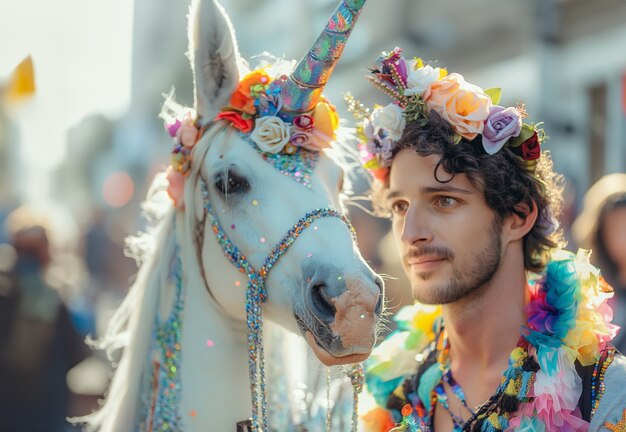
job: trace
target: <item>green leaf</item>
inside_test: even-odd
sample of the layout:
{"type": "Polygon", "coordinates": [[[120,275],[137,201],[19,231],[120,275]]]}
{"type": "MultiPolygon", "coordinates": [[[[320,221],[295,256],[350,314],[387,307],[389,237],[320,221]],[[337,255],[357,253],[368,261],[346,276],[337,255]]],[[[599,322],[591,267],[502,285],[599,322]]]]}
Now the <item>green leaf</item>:
{"type": "Polygon", "coordinates": [[[484,93],[488,95],[490,98],[493,104],[496,105],[500,102],[502,89],[500,88],[491,88],[484,90],[484,93]]]}
{"type": "Polygon", "coordinates": [[[514,148],[520,146],[524,142],[533,136],[535,132],[535,128],[532,126],[527,124],[523,124],[519,136],[511,138],[507,143],[509,146],[514,148]]]}
{"type": "Polygon", "coordinates": [[[412,331],[414,332],[410,332],[405,341],[405,348],[408,349],[416,348],[419,344],[420,342],[423,338],[423,333],[420,331],[412,331]]]}

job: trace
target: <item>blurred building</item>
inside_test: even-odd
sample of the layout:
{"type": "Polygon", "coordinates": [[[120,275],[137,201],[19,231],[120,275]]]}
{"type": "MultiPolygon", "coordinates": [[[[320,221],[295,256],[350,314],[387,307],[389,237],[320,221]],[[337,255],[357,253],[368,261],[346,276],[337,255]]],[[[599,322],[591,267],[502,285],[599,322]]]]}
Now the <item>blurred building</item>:
{"type": "Polygon", "coordinates": [[[580,186],[585,188],[604,173],[626,171],[626,139],[625,100],[626,52],[623,48],[626,43],[626,3],[620,0],[602,0],[591,2],[583,0],[539,0],[524,2],[509,0],[483,0],[471,2],[437,1],[405,1],[404,19],[398,26],[403,32],[397,40],[407,40],[406,52],[415,52],[428,59],[438,59],[451,70],[461,71],[469,80],[484,87],[503,87],[503,104],[514,104],[521,100],[527,105],[532,121],[543,121],[550,140],[547,145],[552,152],[558,170],[576,177],[580,186]]]}
{"type": "MultiPolygon", "coordinates": [[[[623,0],[535,0],[531,1],[497,0],[453,1],[399,0],[369,1],[326,90],[326,94],[337,106],[343,117],[353,124],[342,103],[343,92],[349,91],[369,105],[386,99],[362,77],[381,51],[401,46],[407,55],[415,55],[462,73],[470,81],[484,87],[503,87],[503,105],[525,104],[533,122],[543,121],[550,139],[545,147],[552,151],[556,168],[572,179],[567,213],[573,218],[577,211],[577,196],[604,173],[626,171],[626,5],[623,0]]],[[[91,115],[70,131],[67,161],[57,174],[57,197],[79,213],[101,212],[112,213],[119,243],[124,235],[137,229],[138,207],[155,172],[167,164],[171,140],[163,131],[162,122],[158,117],[164,94],[175,88],[177,101],[192,105],[192,77],[187,56],[187,22],[188,2],[172,2],[168,0],[135,0],[134,10],[131,103],[126,115],[118,120],[91,115]],[[107,195],[107,191],[127,191],[123,197],[107,195]]],[[[255,64],[254,56],[265,51],[289,59],[304,56],[337,5],[339,0],[318,0],[307,2],[287,0],[221,0],[236,29],[241,54],[255,64]]],[[[8,147],[5,131],[0,151],[6,152],[8,147]]],[[[373,263],[381,262],[380,257],[368,257],[373,263]]]]}
{"type": "MultiPolygon", "coordinates": [[[[370,0],[335,72],[326,92],[343,113],[342,94],[348,90],[366,102],[381,101],[381,96],[364,80],[358,79],[381,51],[403,46],[407,55],[418,55],[427,60],[437,60],[450,70],[463,72],[467,79],[484,87],[503,87],[503,104],[525,103],[533,121],[543,121],[550,140],[547,147],[552,150],[558,169],[577,178],[579,188],[584,188],[604,173],[626,170],[625,74],[626,70],[626,3],[622,0],[538,0],[523,2],[512,0],[478,0],[473,2],[408,0],[378,1],[370,0]]],[[[112,160],[123,161],[138,185],[134,200],[142,198],[147,178],[166,161],[170,143],[157,116],[165,93],[175,86],[178,101],[192,104],[192,77],[185,54],[187,49],[186,18],[189,3],[163,0],[135,0],[133,47],[132,96],[128,114],[113,125],[110,148],[112,160]]],[[[248,59],[265,51],[288,58],[300,58],[312,43],[339,1],[333,0],[298,2],[283,0],[222,0],[234,23],[242,55],[248,59]]]]}

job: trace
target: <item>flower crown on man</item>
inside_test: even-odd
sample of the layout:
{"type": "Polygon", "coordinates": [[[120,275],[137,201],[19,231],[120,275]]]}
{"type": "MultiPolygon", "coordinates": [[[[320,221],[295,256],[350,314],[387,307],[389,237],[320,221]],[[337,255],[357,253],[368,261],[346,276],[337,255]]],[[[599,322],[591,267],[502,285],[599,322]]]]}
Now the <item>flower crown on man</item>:
{"type": "Polygon", "coordinates": [[[465,81],[462,75],[426,64],[419,58],[407,59],[401,56],[402,50],[397,48],[390,52],[383,52],[367,78],[394,101],[385,106],[378,106],[372,111],[367,110],[349,95],[347,97],[348,107],[361,123],[358,128],[361,141],[359,152],[363,165],[376,180],[386,182],[393,157],[398,149],[398,145],[408,121],[423,126],[429,121],[430,113],[434,111],[453,129],[453,142],[470,141],[482,146],[487,154],[492,155],[507,147],[517,156],[521,167],[532,171],[541,155],[540,145],[545,138],[540,126],[522,122],[527,115],[523,107],[499,107],[501,88],[484,89],[465,81]]]}
{"type": "Polygon", "coordinates": [[[386,199],[393,159],[402,149],[410,149],[422,156],[437,154],[441,156],[433,174],[439,183],[446,183],[457,174],[466,174],[471,182],[481,190],[489,207],[500,217],[513,213],[524,215],[528,209],[537,208],[538,216],[531,231],[524,237],[524,264],[528,271],[541,272],[554,249],[564,246],[563,234],[558,221],[562,206],[562,177],[554,171],[549,152],[541,150],[541,144],[546,138],[539,124],[531,124],[524,121],[527,116],[524,107],[499,107],[501,90],[497,88],[484,90],[468,82],[459,74],[449,73],[445,69],[428,65],[418,58],[408,60],[401,56],[401,50],[397,48],[388,53],[383,53],[367,78],[392,99],[391,103],[368,110],[350,95],[346,97],[349,109],[359,122],[357,132],[360,137],[359,154],[364,167],[374,178],[371,195],[374,212],[381,216],[389,216],[392,212],[386,199]]]}

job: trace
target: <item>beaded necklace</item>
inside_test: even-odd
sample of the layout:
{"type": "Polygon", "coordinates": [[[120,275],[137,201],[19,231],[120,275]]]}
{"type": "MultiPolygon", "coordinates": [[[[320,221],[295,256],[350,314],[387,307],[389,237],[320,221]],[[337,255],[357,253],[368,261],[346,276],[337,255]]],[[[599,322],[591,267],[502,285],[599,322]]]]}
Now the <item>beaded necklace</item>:
{"type": "MultiPolygon", "coordinates": [[[[481,431],[490,432],[522,430],[555,430],[586,431],[589,426],[578,409],[578,402],[583,390],[582,381],[575,369],[576,362],[583,366],[595,365],[592,378],[592,414],[595,413],[603,392],[603,376],[615,353],[609,344],[618,328],[606,320],[611,314],[606,302],[612,295],[612,290],[601,277],[599,271],[588,263],[588,254],[583,250],[576,255],[565,251],[555,251],[544,273],[529,281],[530,301],[526,308],[528,320],[517,347],[512,351],[500,385],[492,397],[484,404],[478,407],[468,421],[454,426],[462,431],[481,431]]],[[[438,355],[438,361],[423,367],[416,388],[403,386],[393,392],[394,404],[403,403],[399,425],[394,431],[424,432],[430,430],[435,405],[438,401],[436,387],[446,380],[445,347],[438,336],[431,345],[438,355]]],[[[384,388],[384,382],[375,374],[367,378],[374,391],[384,388]]],[[[384,370],[385,364],[369,365],[369,370],[384,370]]],[[[381,400],[382,393],[374,395],[381,400]]],[[[387,358],[394,357],[386,353],[387,358]]]]}
{"type": "Polygon", "coordinates": [[[460,385],[455,380],[452,375],[449,358],[450,345],[447,337],[447,333],[442,328],[438,337],[443,339],[442,346],[444,348],[439,351],[438,362],[442,375],[442,379],[435,387],[434,391],[437,400],[449,414],[453,420],[454,432],[461,432],[464,422],[464,420],[453,412],[449,406],[448,397],[444,388],[444,383],[448,385],[454,394],[468,412],[473,415],[474,411],[468,406],[464,392],[460,385]]]}

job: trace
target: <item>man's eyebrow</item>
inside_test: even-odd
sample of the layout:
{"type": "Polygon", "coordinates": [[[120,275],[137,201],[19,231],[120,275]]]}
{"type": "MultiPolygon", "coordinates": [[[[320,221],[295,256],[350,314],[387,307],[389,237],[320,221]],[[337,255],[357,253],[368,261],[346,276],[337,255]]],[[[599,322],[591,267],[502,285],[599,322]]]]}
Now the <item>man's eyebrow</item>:
{"type": "Polygon", "coordinates": [[[421,192],[425,194],[431,194],[433,193],[448,192],[466,194],[472,194],[472,191],[465,189],[449,185],[437,187],[425,187],[421,188],[421,192]]]}
{"type": "Polygon", "coordinates": [[[390,191],[387,193],[385,198],[388,200],[394,198],[404,195],[399,191],[395,190],[394,191],[390,191]]]}
{"type": "MultiPolygon", "coordinates": [[[[465,189],[453,186],[447,185],[437,187],[424,187],[420,189],[421,193],[426,194],[440,193],[444,192],[451,193],[457,193],[464,194],[468,195],[473,193],[472,191],[465,189]]],[[[386,198],[388,200],[405,195],[400,191],[396,190],[392,190],[387,193],[386,198]]]]}

